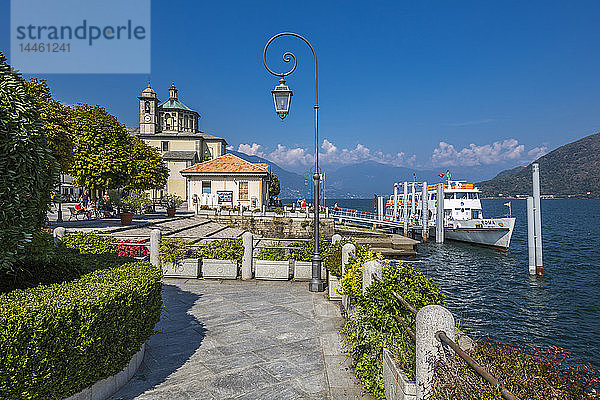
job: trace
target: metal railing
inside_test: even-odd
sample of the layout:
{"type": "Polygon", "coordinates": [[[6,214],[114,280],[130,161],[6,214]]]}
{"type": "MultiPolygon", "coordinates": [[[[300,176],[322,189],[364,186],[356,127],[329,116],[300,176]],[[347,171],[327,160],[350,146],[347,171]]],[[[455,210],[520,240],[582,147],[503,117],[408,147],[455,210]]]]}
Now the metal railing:
{"type": "MultiPolygon", "coordinates": [[[[439,341],[447,345],[461,358],[480,376],[499,392],[505,400],[518,400],[518,398],[513,394],[490,373],[485,368],[480,365],[455,342],[447,336],[445,332],[439,331],[434,335],[439,341]]],[[[415,333],[402,318],[397,314],[392,317],[403,327],[403,328],[408,335],[415,341],[416,337],[415,333]]],[[[417,314],[418,310],[404,299],[404,298],[392,290],[392,295],[412,313],[417,314]]],[[[378,282],[384,282],[377,274],[372,274],[372,279],[378,282]]]]}

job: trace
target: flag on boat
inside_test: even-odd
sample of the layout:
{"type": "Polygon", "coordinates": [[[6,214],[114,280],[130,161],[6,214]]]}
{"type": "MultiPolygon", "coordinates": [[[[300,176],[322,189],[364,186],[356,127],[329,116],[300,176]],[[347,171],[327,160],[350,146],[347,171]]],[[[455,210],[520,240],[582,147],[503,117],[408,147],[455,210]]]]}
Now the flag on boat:
{"type": "Polygon", "coordinates": [[[443,178],[447,175],[444,173],[440,174],[437,175],[441,178],[443,178]]]}
{"type": "Polygon", "coordinates": [[[446,178],[451,179],[451,174],[449,170],[448,170],[444,173],[439,174],[437,175],[441,178],[443,178],[448,177],[446,178]]]}
{"type": "Polygon", "coordinates": [[[510,207],[511,206],[511,202],[506,202],[508,203],[504,203],[504,205],[510,207]]]}

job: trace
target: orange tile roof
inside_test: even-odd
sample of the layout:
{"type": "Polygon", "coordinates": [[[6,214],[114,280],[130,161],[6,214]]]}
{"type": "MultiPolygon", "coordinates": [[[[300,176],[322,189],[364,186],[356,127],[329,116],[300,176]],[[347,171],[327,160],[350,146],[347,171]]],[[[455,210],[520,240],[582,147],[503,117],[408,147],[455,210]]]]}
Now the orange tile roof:
{"type": "Polygon", "coordinates": [[[269,173],[269,168],[268,164],[254,164],[244,160],[232,154],[228,153],[212,160],[198,163],[179,172],[183,173],[221,173],[225,174],[240,173],[269,173]]]}

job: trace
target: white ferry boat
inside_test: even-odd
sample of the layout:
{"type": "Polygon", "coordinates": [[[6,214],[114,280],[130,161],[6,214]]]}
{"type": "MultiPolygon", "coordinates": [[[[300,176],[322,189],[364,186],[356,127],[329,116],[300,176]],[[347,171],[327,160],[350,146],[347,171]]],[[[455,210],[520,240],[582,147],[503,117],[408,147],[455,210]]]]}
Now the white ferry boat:
{"type": "MultiPolygon", "coordinates": [[[[471,243],[497,248],[503,250],[508,250],[516,219],[510,216],[502,218],[484,218],[480,198],[480,190],[471,183],[464,181],[449,181],[444,184],[444,235],[446,239],[471,243]]],[[[414,192],[411,190],[404,200],[404,193],[397,193],[398,205],[394,215],[394,195],[390,196],[386,206],[386,218],[403,221],[404,201],[407,201],[409,224],[417,232],[422,232],[422,187],[414,192]]],[[[437,198],[437,184],[427,186],[427,195],[429,236],[434,238],[438,203],[437,198]]],[[[408,182],[408,185],[420,185],[415,182],[408,182]]]]}

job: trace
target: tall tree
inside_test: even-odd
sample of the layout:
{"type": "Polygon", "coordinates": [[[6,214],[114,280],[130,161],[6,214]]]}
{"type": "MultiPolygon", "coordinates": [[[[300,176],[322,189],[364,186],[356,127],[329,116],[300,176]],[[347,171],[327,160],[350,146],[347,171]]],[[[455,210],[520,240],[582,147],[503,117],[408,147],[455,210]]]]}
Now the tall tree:
{"type": "Polygon", "coordinates": [[[75,157],[70,172],[75,183],[80,186],[100,190],[116,188],[125,186],[128,182],[131,171],[130,137],[125,127],[103,108],[97,105],[92,107],[84,104],[78,104],[73,111],[73,127],[78,139],[75,144],[75,157]]]}
{"type": "Polygon", "coordinates": [[[61,172],[68,172],[73,162],[73,141],[74,133],[72,128],[71,111],[70,107],[62,104],[53,98],[49,87],[44,80],[33,79],[25,83],[29,94],[35,103],[43,123],[47,142],[52,154],[59,164],[61,172]]]}
{"type": "Polygon", "coordinates": [[[169,171],[162,158],[158,150],[154,147],[148,145],[140,139],[132,136],[130,148],[132,172],[127,186],[136,189],[148,190],[151,189],[160,189],[165,186],[169,175],[169,171]]]}
{"type": "Polygon", "coordinates": [[[269,194],[271,196],[278,196],[280,192],[280,183],[279,178],[275,174],[271,172],[270,175],[269,194]]]}
{"type": "Polygon", "coordinates": [[[24,248],[31,239],[33,233],[43,225],[50,202],[50,194],[57,177],[58,166],[47,145],[43,125],[35,104],[27,92],[24,79],[7,65],[5,56],[0,52],[0,225],[0,269],[10,269],[19,258],[24,255],[24,248]]]}

